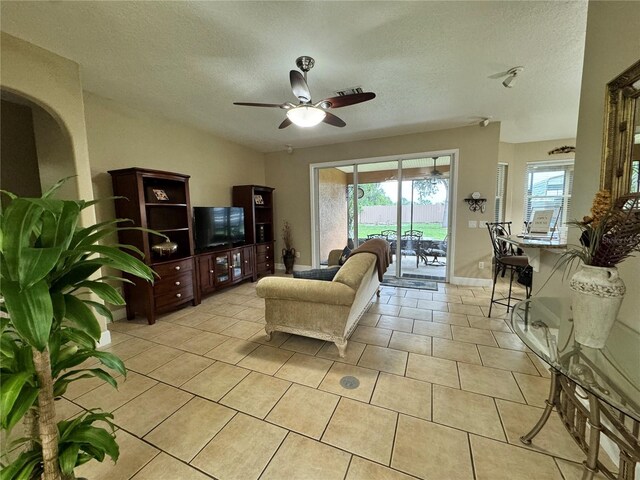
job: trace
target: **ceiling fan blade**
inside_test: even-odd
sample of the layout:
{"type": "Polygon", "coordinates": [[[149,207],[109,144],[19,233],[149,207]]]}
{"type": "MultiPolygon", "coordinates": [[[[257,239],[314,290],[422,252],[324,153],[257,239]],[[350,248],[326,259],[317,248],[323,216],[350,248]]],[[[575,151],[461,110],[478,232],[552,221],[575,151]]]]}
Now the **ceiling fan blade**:
{"type": "Polygon", "coordinates": [[[292,90],[294,95],[302,102],[311,102],[311,95],[306,81],[304,77],[301,72],[294,70],[290,70],[290,81],[292,90]]]}
{"type": "Polygon", "coordinates": [[[263,103],[243,102],[235,102],[232,104],[236,105],[243,106],[264,107],[275,108],[285,108],[286,104],[273,104],[263,103]]]}
{"type": "Polygon", "coordinates": [[[328,112],[326,112],[326,115],[322,122],[338,127],[343,127],[347,124],[344,121],[335,115],[328,112]]]}
{"type": "Polygon", "coordinates": [[[280,124],[278,128],[281,129],[283,129],[287,127],[292,124],[292,122],[288,117],[286,118],[285,118],[283,122],[280,124]]]}
{"type": "Polygon", "coordinates": [[[339,96],[328,98],[322,101],[330,104],[330,108],[338,108],[356,104],[371,100],[376,97],[375,93],[371,92],[365,92],[361,93],[339,96]]]}

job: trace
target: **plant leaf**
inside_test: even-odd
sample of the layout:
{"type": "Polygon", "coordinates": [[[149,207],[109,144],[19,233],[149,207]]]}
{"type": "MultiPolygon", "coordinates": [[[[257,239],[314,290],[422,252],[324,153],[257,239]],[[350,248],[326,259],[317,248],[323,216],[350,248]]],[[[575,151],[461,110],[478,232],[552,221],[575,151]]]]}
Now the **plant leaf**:
{"type": "Polygon", "coordinates": [[[2,384],[0,388],[1,393],[0,398],[0,422],[3,428],[7,429],[7,419],[13,407],[23,388],[32,377],[31,372],[22,372],[9,375],[2,375],[2,384]]]}
{"type": "Polygon", "coordinates": [[[52,196],[62,185],[72,178],[74,178],[78,175],[72,175],[74,176],[69,176],[65,177],[58,181],[53,185],[45,192],[43,193],[42,198],[48,198],[52,196]]]}
{"type": "Polygon", "coordinates": [[[43,246],[48,247],[59,247],[66,249],[72,240],[79,217],[80,209],[77,203],[72,201],[63,201],[61,210],[58,216],[45,216],[43,219],[43,226],[41,234],[41,241],[43,246]]]}
{"type": "Polygon", "coordinates": [[[71,475],[76,465],[77,460],[80,449],[80,444],[71,444],[61,451],[59,455],[59,462],[60,468],[62,473],[66,475],[71,475]]]}
{"type": "Polygon", "coordinates": [[[103,451],[115,461],[118,459],[119,453],[118,445],[112,435],[102,428],[99,428],[88,425],[80,425],[67,434],[65,441],[71,443],[88,444],[103,451]]]}
{"type": "Polygon", "coordinates": [[[16,330],[30,345],[41,351],[47,346],[53,318],[53,309],[47,283],[43,280],[21,291],[18,282],[4,280],[2,284],[2,292],[9,315],[16,330]]]}
{"type": "Polygon", "coordinates": [[[89,289],[95,293],[99,297],[104,301],[114,305],[125,305],[125,301],[120,294],[115,288],[108,284],[94,281],[85,281],[76,285],[79,287],[84,287],[89,289]]]}
{"type": "Polygon", "coordinates": [[[27,247],[22,249],[21,254],[21,261],[18,271],[18,280],[22,288],[27,288],[31,286],[46,277],[55,267],[62,252],[62,247],[40,248],[35,248],[27,247]]]}
{"type": "Polygon", "coordinates": [[[98,245],[89,245],[82,248],[88,252],[97,253],[107,258],[112,261],[111,267],[131,274],[140,278],[150,281],[152,282],[154,273],[149,266],[132,256],[113,247],[98,245]]]}
{"type": "Polygon", "coordinates": [[[104,262],[97,260],[90,260],[75,264],[59,277],[52,283],[51,290],[58,292],[63,291],[65,288],[73,286],[82,281],[86,280],[104,265],[104,262]]]}
{"type": "Polygon", "coordinates": [[[25,386],[20,393],[15,403],[13,408],[7,417],[4,427],[9,431],[22,419],[25,414],[36,402],[40,389],[35,387],[25,386]]]}
{"type": "Polygon", "coordinates": [[[10,279],[15,281],[20,278],[19,273],[22,262],[22,254],[25,248],[31,246],[31,236],[41,218],[43,212],[42,208],[22,198],[17,198],[10,203],[3,215],[2,230],[5,233],[10,231],[12,235],[4,236],[3,241],[3,254],[10,279]]]}
{"type": "Polygon", "coordinates": [[[63,296],[65,299],[66,313],[65,317],[71,321],[81,329],[86,332],[97,341],[99,341],[101,334],[101,328],[95,316],[89,307],[81,300],[70,294],[67,294],[63,296]]]}
{"type": "Polygon", "coordinates": [[[96,302],[89,300],[84,300],[84,303],[94,308],[95,311],[102,316],[106,318],[111,322],[113,321],[113,316],[110,310],[104,305],[98,302],[96,302]]]}

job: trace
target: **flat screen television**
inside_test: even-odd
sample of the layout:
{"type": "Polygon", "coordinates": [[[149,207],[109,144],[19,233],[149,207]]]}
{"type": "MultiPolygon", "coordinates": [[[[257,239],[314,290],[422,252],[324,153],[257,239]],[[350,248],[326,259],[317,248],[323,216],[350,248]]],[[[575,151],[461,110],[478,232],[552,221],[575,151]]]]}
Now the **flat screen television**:
{"type": "Polygon", "coordinates": [[[201,251],[216,247],[237,245],[245,242],[244,215],[244,209],[241,207],[194,207],[194,221],[195,243],[196,250],[201,251]]]}

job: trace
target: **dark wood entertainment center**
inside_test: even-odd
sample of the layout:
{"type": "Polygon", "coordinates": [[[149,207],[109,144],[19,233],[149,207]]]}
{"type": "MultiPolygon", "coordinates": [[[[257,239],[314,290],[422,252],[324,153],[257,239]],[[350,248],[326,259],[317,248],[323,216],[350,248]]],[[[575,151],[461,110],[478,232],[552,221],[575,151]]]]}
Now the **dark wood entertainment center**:
{"type": "Polygon", "coordinates": [[[134,226],[158,231],[177,244],[177,251],[162,257],[152,247],[167,240],[163,237],[139,230],[124,230],[119,233],[119,243],[127,245],[132,245],[144,253],[144,261],[160,276],[153,285],[125,274],[125,278],[133,282],[124,284],[127,318],[132,319],[138,314],[146,316],[149,324],[154,324],[158,314],[179,308],[187,304],[198,305],[202,296],[246,280],[256,281],[259,274],[274,274],[273,188],[261,186],[247,185],[233,187],[233,205],[245,208],[245,244],[226,248],[222,247],[195,254],[188,175],[133,167],[111,171],[114,195],[124,197],[115,201],[116,217],[132,219],[134,226]]]}

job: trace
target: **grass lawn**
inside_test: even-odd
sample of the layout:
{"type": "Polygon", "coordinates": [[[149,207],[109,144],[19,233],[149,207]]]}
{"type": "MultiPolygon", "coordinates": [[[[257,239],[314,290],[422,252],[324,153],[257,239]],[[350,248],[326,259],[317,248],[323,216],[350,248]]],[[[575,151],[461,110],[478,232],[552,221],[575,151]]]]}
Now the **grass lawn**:
{"type": "MultiPolygon", "coordinates": [[[[447,234],[447,228],[442,227],[440,223],[413,223],[413,229],[423,232],[423,237],[439,240],[443,240],[447,234]]],[[[358,238],[367,238],[368,235],[373,234],[378,234],[384,230],[395,230],[397,225],[370,225],[360,224],[358,230],[358,238]]],[[[410,229],[410,224],[402,224],[402,233],[410,229]]]]}

